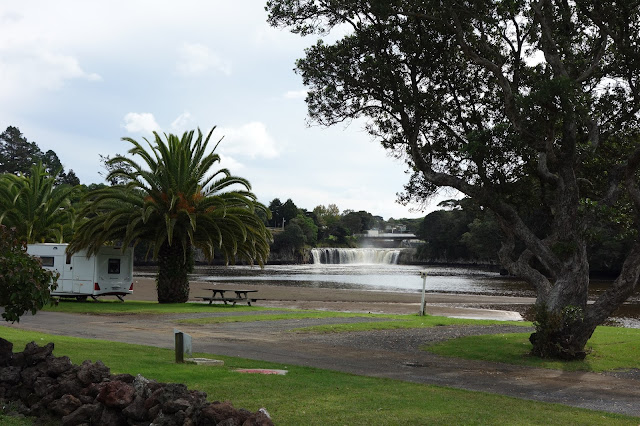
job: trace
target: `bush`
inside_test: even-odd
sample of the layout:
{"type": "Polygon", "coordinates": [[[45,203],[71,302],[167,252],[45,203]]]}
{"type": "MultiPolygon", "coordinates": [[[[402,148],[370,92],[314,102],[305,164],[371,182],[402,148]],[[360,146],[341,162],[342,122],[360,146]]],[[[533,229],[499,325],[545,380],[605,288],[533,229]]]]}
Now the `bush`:
{"type": "Polygon", "coordinates": [[[50,292],[56,288],[56,282],[59,274],[44,270],[41,266],[40,261],[26,253],[27,247],[26,242],[18,240],[15,230],[0,224],[0,306],[6,308],[2,316],[6,321],[17,322],[24,313],[29,311],[33,314],[51,301],[50,292]]]}

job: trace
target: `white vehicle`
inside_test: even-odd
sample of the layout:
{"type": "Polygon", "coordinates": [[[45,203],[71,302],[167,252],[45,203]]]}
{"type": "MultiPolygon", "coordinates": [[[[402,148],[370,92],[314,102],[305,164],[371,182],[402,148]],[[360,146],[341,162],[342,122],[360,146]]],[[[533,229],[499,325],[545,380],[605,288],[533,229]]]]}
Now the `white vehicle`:
{"type": "Polygon", "coordinates": [[[123,252],[120,247],[106,246],[101,247],[97,255],[87,258],[85,249],[70,256],[66,252],[68,244],[42,243],[44,244],[28,244],[27,253],[40,259],[44,270],[57,271],[60,275],[57,282],[57,289],[51,292],[51,296],[74,297],[80,300],[86,300],[89,296],[95,299],[99,296],[115,295],[122,301],[124,296],[133,292],[133,250],[129,247],[123,252]]]}

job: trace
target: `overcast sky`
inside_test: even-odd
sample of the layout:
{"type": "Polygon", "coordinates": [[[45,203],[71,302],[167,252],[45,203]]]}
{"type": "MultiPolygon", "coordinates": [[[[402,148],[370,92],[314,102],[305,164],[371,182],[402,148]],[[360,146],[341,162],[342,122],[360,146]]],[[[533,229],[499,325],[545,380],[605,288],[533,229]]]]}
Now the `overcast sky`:
{"type": "Polygon", "coordinates": [[[387,219],[425,215],[396,203],[396,193],[401,191],[408,178],[404,164],[388,156],[378,143],[371,140],[358,123],[330,128],[306,126],[305,87],[293,70],[296,59],[302,56],[304,48],[316,42],[313,38],[305,38],[267,26],[263,0],[101,1],[0,0],[0,132],[10,125],[19,127],[26,138],[37,143],[43,151],[55,150],[66,169],[73,169],[83,183],[101,182],[99,156],[126,152],[130,146],[120,138],[126,136],[139,140],[151,136],[151,131],[178,133],[199,127],[204,131],[216,125],[216,138],[225,137],[218,150],[231,173],[249,179],[260,201],[267,204],[274,198],[291,199],[299,206],[310,210],[320,204],[336,203],[340,209],[364,210],[387,219]]]}

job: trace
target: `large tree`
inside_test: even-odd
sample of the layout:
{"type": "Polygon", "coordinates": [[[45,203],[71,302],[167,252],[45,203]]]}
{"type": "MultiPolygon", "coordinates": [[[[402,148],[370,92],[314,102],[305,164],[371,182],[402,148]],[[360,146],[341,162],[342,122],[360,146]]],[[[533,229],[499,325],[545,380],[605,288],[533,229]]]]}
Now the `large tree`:
{"type": "Polygon", "coordinates": [[[48,173],[56,178],[56,184],[68,184],[73,186],[81,184],[73,170],[65,171],[56,153],[52,150],[43,153],[35,142],[29,142],[23,135],[17,127],[9,126],[5,131],[0,134],[0,173],[5,173],[29,175],[32,167],[41,162],[48,173]]]}
{"type": "Polygon", "coordinates": [[[538,329],[530,338],[536,355],[575,358],[585,357],[584,347],[595,329],[636,290],[640,269],[640,188],[637,183],[640,153],[638,112],[640,107],[640,14],[638,1],[623,0],[615,2],[542,0],[536,1],[508,0],[452,1],[414,0],[271,0],[266,4],[272,26],[287,26],[299,34],[323,33],[337,27],[343,36],[330,45],[321,41],[306,50],[306,56],[296,66],[309,90],[307,100],[311,120],[326,125],[365,117],[368,129],[384,146],[406,160],[412,174],[404,199],[425,200],[441,187],[454,188],[493,212],[505,236],[499,255],[503,266],[537,288],[538,329]],[[600,221],[619,221],[629,224],[624,232],[633,233],[633,241],[617,279],[593,304],[588,304],[589,272],[587,249],[591,224],[600,221]]]}
{"type": "Polygon", "coordinates": [[[192,247],[200,248],[209,259],[219,252],[228,262],[243,261],[262,264],[267,260],[271,235],[256,212],[266,211],[266,207],[258,203],[247,180],[231,175],[227,169],[214,169],[220,158],[209,145],[213,128],[206,137],[198,130],[196,138],[194,131],[186,132],[180,137],[169,133],[163,138],[155,132],[153,143],[145,139],[148,147],[130,138],[122,138],[134,146],[128,151],[129,156],[114,156],[106,164],[118,166],[106,176],[106,180],[117,184],[96,190],[89,195],[90,202],[84,212],[87,218],[79,227],[70,246],[71,252],[86,248],[89,254],[95,254],[103,244],[120,243],[124,247],[143,241],[147,243],[153,257],[158,260],[157,290],[159,303],[179,303],[188,301],[189,291],[188,274],[193,268],[192,247]]]}
{"type": "Polygon", "coordinates": [[[56,185],[56,172],[51,176],[40,162],[29,169],[28,175],[6,173],[0,176],[0,223],[16,229],[19,238],[29,243],[55,242],[60,243],[70,236],[74,227],[75,214],[71,200],[78,188],[68,185],[56,185]]]}

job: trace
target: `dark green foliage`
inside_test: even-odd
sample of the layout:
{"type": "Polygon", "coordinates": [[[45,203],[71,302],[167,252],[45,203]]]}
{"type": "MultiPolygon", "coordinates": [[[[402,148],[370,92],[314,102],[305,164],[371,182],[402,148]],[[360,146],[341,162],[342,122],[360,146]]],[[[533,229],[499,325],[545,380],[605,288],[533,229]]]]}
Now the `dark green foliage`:
{"type": "Polygon", "coordinates": [[[289,224],[295,224],[300,228],[303,233],[304,237],[304,243],[309,246],[315,247],[317,243],[318,231],[318,227],[311,218],[300,214],[291,220],[289,224]]]}
{"type": "Polygon", "coordinates": [[[44,154],[35,142],[30,142],[25,138],[17,127],[9,126],[0,136],[0,174],[7,173],[16,175],[20,174],[28,176],[31,172],[31,169],[39,163],[43,164],[48,175],[55,177],[56,185],[66,184],[72,186],[79,185],[80,181],[72,170],[65,172],[63,167],[56,153],[50,149],[44,154]]]}
{"type": "Polygon", "coordinates": [[[559,312],[551,310],[546,305],[536,305],[535,310],[535,319],[533,324],[536,330],[529,339],[533,346],[532,354],[544,358],[555,358],[567,360],[580,360],[586,357],[587,351],[580,349],[577,350],[575,341],[582,337],[576,336],[574,332],[578,325],[584,321],[584,312],[582,308],[569,305],[559,312]]]}
{"type": "Polygon", "coordinates": [[[274,198],[271,202],[268,207],[268,208],[271,213],[271,218],[270,225],[273,227],[279,227],[283,226],[282,204],[279,198],[274,198]]]}
{"type": "MultiPolygon", "coordinates": [[[[367,131],[395,156],[406,160],[411,177],[400,200],[425,202],[441,188],[453,188],[490,211],[504,238],[498,256],[503,267],[536,287],[538,303],[552,313],[574,305],[584,311],[584,320],[562,328],[575,354],[580,353],[596,326],[602,323],[636,290],[640,275],[640,129],[640,6],[637,1],[599,2],[505,1],[429,1],[270,0],[267,4],[268,22],[300,34],[325,33],[336,27],[345,35],[307,48],[296,69],[309,89],[306,100],[311,121],[326,126],[362,118],[367,131]],[[614,284],[592,304],[588,303],[590,249],[608,247],[603,238],[614,241],[627,254],[606,260],[621,265],[614,284]]],[[[481,232],[480,226],[467,232],[481,232]]]]}
{"type": "Polygon", "coordinates": [[[285,230],[276,234],[272,245],[272,249],[275,253],[279,253],[282,255],[290,255],[292,256],[300,252],[305,245],[305,235],[300,226],[294,222],[285,227],[285,230]]]}
{"type": "Polygon", "coordinates": [[[342,226],[349,230],[350,234],[358,234],[362,233],[367,230],[371,229],[374,221],[372,214],[365,211],[347,211],[349,212],[344,212],[341,218],[341,222],[342,226]]]}
{"type": "Polygon", "coordinates": [[[43,269],[39,261],[26,253],[26,243],[18,239],[15,230],[9,229],[5,225],[0,225],[0,306],[5,307],[2,316],[6,321],[14,322],[19,321],[20,317],[27,312],[34,314],[40,309],[50,302],[50,291],[55,289],[58,275],[43,269]]]}
{"type": "Polygon", "coordinates": [[[15,175],[8,173],[0,176],[0,223],[16,228],[19,237],[28,243],[51,242],[62,242],[71,236],[73,229],[75,217],[75,212],[71,204],[71,200],[78,188],[68,185],[56,185],[56,179],[48,174],[41,163],[36,164],[32,166],[28,175],[15,175]]]}
{"type": "Polygon", "coordinates": [[[266,207],[258,203],[247,180],[233,175],[226,169],[213,169],[221,157],[207,147],[214,127],[205,138],[200,130],[185,132],[181,137],[171,134],[161,136],[155,132],[154,143],[147,141],[148,148],[130,138],[123,138],[134,146],[128,152],[132,157],[117,156],[109,160],[107,164],[115,167],[106,177],[107,181],[115,180],[123,183],[97,189],[88,194],[83,214],[87,218],[80,224],[69,249],[74,252],[86,248],[89,254],[95,254],[102,245],[120,241],[124,247],[143,241],[147,243],[151,256],[159,260],[158,293],[160,302],[184,302],[188,296],[188,284],[187,275],[193,264],[191,257],[192,247],[198,247],[209,260],[219,253],[228,264],[240,261],[262,265],[266,262],[271,237],[257,211],[262,211],[268,215],[266,207]]]}
{"type": "Polygon", "coordinates": [[[469,212],[461,210],[438,210],[427,215],[424,219],[417,233],[417,237],[425,241],[425,244],[419,248],[418,255],[425,260],[450,262],[452,261],[469,260],[471,256],[467,247],[461,240],[464,234],[469,232],[468,225],[471,219],[469,212]]]}
{"type": "Polygon", "coordinates": [[[17,127],[9,126],[4,132],[0,134],[0,173],[9,173],[13,174],[26,173],[41,159],[42,153],[38,147],[34,142],[30,142],[25,138],[17,127]]]}

